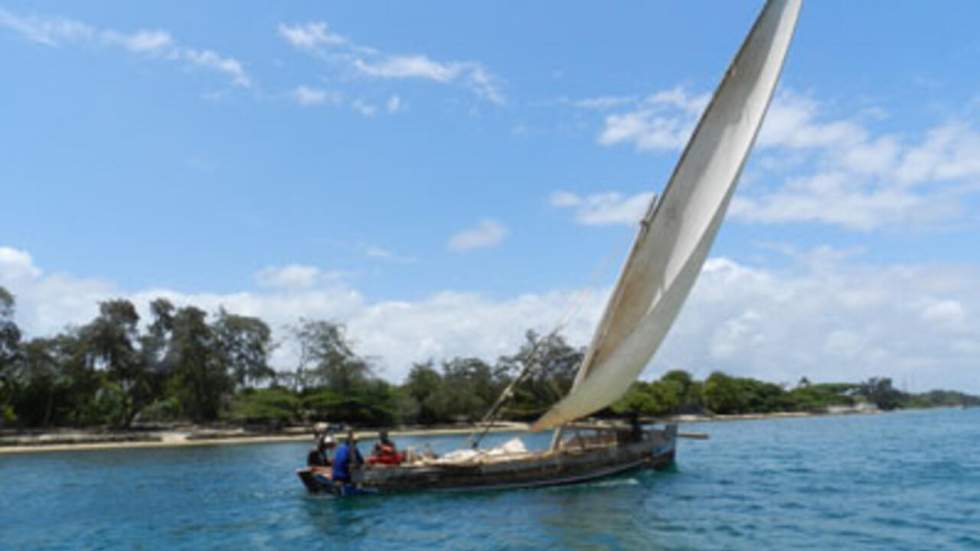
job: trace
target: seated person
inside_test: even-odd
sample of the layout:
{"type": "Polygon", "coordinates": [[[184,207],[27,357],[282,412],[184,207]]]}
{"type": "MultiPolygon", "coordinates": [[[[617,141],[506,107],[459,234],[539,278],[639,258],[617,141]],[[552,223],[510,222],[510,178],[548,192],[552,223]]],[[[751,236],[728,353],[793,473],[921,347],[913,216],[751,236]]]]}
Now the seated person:
{"type": "Polygon", "coordinates": [[[334,482],[351,483],[351,468],[363,464],[363,459],[357,447],[357,441],[353,430],[349,431],[345,442],[337,448],[333,458],[332,471],[332,479],[334,482]]]}
{"type": "Polygon", "coordinates": [[[372,455],[368,459],[369,464],[377,464],[396,465],[401,463],[404,459],[404,454],[398,453],[395,444],[390,439],[387,431],[383,430],[379,432],[379,441],[375,444],[372,455]]]}
{"type": "Polygon", "coordinates": [[[330,467],[332,463],[331,454],[335,444],[334,437],[327,435],[318,439],[317,444],[308,454],[307,467],[330,467]]]}

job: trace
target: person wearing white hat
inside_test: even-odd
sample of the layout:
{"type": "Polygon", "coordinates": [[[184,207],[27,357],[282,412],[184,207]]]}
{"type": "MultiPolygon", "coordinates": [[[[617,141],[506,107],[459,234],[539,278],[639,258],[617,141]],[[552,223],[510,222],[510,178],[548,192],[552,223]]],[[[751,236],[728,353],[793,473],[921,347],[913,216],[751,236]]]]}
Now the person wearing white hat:
{"type": "Polygon", "coordinates": [[[308,455],[307,464],[310,467],[330,467],[332,463],[331,453],[336,444],[332,435],[325,435],[317,440],[317,444],[311,449],[308,455]]]}

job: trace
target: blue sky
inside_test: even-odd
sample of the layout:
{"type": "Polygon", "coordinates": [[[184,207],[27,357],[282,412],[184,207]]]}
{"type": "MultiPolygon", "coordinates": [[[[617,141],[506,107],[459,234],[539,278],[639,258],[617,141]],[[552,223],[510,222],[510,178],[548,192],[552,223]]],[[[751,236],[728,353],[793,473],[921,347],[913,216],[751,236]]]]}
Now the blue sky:
{"type": "MultiPolygon", "coordinates": [[[[301,315],[345,321],[364,352],[376,356],[386,375],[397,380],[413,360],[463,353],[492,358],[513,346],[526,326],[547,330],[571,309],[570,338],[585,343],[648,195],[662,188],[689,130],[760,8],[758,2],[623,3],[598,7],[556,3],[361,2],[348,4],[215,2],[206,4],[5,2],[0,5],[0,121],[0,180],[4,189],[0,221],[0,282],[19,296],[21,323],[34,335],[86,320],[101,297],[128,296],[139,302],[154,294],[257,314],[281,325],[301,315]]],[[[854,378],[883,373],[916,388],[944,383],[980,391],[976,236],[980,172],[977,7],[973,2],[889,3],[820,1],[805,4],[778,94],[699,288],[648,375],[679,366],[704,374],[715,368],[775,380],[854,378]]]]}

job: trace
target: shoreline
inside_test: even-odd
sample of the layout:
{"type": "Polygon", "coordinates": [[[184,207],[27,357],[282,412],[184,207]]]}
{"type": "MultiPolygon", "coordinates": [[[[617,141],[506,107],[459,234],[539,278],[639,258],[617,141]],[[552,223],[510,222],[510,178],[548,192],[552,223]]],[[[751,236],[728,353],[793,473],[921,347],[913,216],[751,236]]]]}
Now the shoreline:
{"type": "MultiPolygon", "coordinates": [[[[262,433],[249,433],[242,429],[225,430],[201,429],[185,431],[171,430],[136,432],[95,433],[82,431],[64,432],[53,431],[32,436],[13,436],[16,443],[5,444],[0,437],[0,455],[77,451],[90,451],[120,449],[167,448],[274,443],[307,442],[312,441],[312,431],[304,427],[291,427],[278,434],[262,433]]],[[[885,413],[878,410],[812,413],[808,412],[781,412],[752,414],[706,415],[698,414],[678,415],[648,420],[655,422],[673,422],[684,424],[819,417],[849,415],[863,415],[885,413]]],[[[393,429],[389,431],[393,437],[406,436],[445,436],[469,434],[476,430],[475,426],[458,427],[393,429]]],[[[517,422],[507,422],[491,427],[487,432],[527,432],[529,424],[517,422]]],[[[377,433],[377,429],[356,431],[358,439],[372,439],[377,433]]]]}
{"type": "MultiPolygon", "coordinates": [[[[77,451],[90,451],[120,449],[169,448],[272,443],[311,442],[313,438],[312,429],[307,429],[302,432],[294,430],[287,434],[249,434],[241,430],[188,432],[174,431],[154,431],[143,433],[119,433],[95,434],[82,431],[71,433],[62,433],[62,438],[69,436],[80,439],[76,442],[56,441],[52,443],[44,443],[43,439],[54,439],[58,433],[39,434],[37,443],[0,444],[0,455],[77,451]]],[[[392,429],[388,431],[392,437],[407,436],[438,436],[467,435],[477,430],[474,426],[461,427],[392,429]]],[[[509,422],[486,429],[489,433],[510,432],[526,432],[529,425],[525,423],[509,422]]],[[[377,435],[378,429],[354,431],[359,440],[373,439],[377,435]]]]}

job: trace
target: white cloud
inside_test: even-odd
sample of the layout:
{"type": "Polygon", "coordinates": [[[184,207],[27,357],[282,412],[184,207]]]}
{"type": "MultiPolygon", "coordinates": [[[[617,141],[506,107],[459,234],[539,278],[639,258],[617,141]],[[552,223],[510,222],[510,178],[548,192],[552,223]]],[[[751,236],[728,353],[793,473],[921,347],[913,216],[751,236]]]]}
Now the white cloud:
{"type": "Polygon", "coordinates": [[[423,55],[409,55],[405,56],[393,56],[371,63],[358,59],[354,60],[354,65],[358,70],[366,75],[383,78],[422,78],[444,83],[449,82],[457,78],[462,71],[462,67],[458,64],[436,62],[423,55]]]}
{"type": "Polygon", "coordinates": [[[904,225],[908,227],[928,224],[934,221],[958,216],[960,212],[955,203],[929,201],[926,197],[895,187],[880,186],[875,189],[864,189],[855,185],[856,179],[853,174],[843,171],[821,173],[798,179],[790,179],[783,188],[757,196],[736,196],[732,203],[731,214],[735,218],[757,222],[818,222],[837,225],[856,230],[869,231],[885,226],[904,225]]]}
{"type": "MultiPolygon", "coordinates": [[[[778,270],[755,267],[724,258],[710,258],[686,306],[646,375],[656,376],[671,368],[684,368],[702,377],[715,370],[791,384],[804,375],[815,381],[858,381],[877,374],[908,382],[913,389],[944,387],[980,392],[980,375],[976,372],[980,335],[975,312],[980,311],[980,269],[976,266],[908,265],[878,265],[863,263],[852,253],[823,249],[790,255],[790,266],[778,270]]],[[[301,265],[266,269],[263,276],[285,285],[228,293],[182,293],[166,289],[125,290],[108,281],[44,273],[25,251],[0,247],[0,283],[17,296],[17,321],[29,336],[50,334],[69,324],[85,323],[97,314],[97,301],[122,296],[133,300],[145,316],[148,302],[161,295],[180,305],[193,304],[214,312],[220,305],[233,312],[264,318],[282,338],[281,328],[299,318],[330,319],[346,323],[358,352],[378,359],[387,378],[400,382],[413,362],[463,355],[493,360],[516,349],[528,327],[543,332],[551,331],[573,304],[579,311],[563,332],[577,346],[589,341],[609,289],[591,289],[583,301],[578,291],[531,293],[496,300],[474,293],[443,291],[414,301],[371,301],[342,278],[323,276],[323,270],[301,265]]],[[[279,367],[292,367],[296,354],[286,346],[273,359],[279,367]]]]}
{"type": "Polygon", "coordinates": [[[895,169],[895,177],[902,184],[911,184],[950,181],[968,181],[975,182],[980,180],[980,132],[964,122],[953,121],[930,130],[923,141],[903,152],[900,163],[895,169]]]}
{"type": "Polygon", "coordinates": [[[118,44],[130,51],[136,53],[159,53],[171,49],[173,46],[174,42],[170,34],[164,31],[158,30],[141,30],[131,34],[118,33],[114,31],[104,31],[102,34],[104,40],[109,43],[118,44]]]}
{"type": "Polygon", "coordinates": [[[110,29],[101,29],[79,21],[58,17],[22,16],[0,9],[0,27],[13,30],[29,41],[51,47],[74,44],[113,47],[121,48],[135,54],[159,57],[163,59],[182,61],[191,65],[207,68],[227,76],[235,86],[251,87],[251,80],[240,61],[213,51],[182,47],[177,45],[171,34],[165,31],[141,29],[131,33],[110,29]]]}
{"type": "Polygon", "coordinates": [[[395,254],[388,250],[381,247],[373,246],[369,246],[365,248],[365,255],[372,258],[388,259],[393,257],[395,254]]]}
{"type": "Polygon", "coordinates": [[[499,86],[497,77],[492,74],[479,64],[472,62],[463,63],[465,70],[465,76],[464,80],[467,84],[477,95],[485,100],[498,105],[502,105],[506,103],[506,99],[499,86]]]}
{"type": "Polygon", "coordinates": [[[652,106],[671,106],[698,117],[711,99],[711,95],[706,93],[700,94],[690,94],[682,86],[677,86],[667,90],[659,91],[648,96],[644,101],[645,105],[652,106]]]}
{"type": "Polygon", "coordinates": [[[621,144],[631,144],[639,151],[672,150],[681,148],[687,141],[694,128],[700,113],[708,103],[709,95],[691,95],[682,88],[677,87],[652,94],[640,102],[629,111],[611,114],[605,117],[603,128],[598,137],[598,143],[605,146],[621,144]]]}
{"type": "MultiPolygon", "coordinates": [[[[334,106],[346,105],[355,112],[365,117],[373,117],[382,111],[378,106],[360,98],[356,98],[346,103],[344,96],[339,92],[326,90],[319,88],[302,85],[296,88],[290,93],[290,97],[298,104],[305,107],[318,106],[327,104],[334,106]]],[[[390,114],[397,112],[401,107],[401,99],[397,96],[391,96],[385,103],[385,111],[390,114]]]]}
{"type": "Polygon", "coordinates": [[[799,126],[780,131],[793,138],[777,141],[778,133],[770,135],[769,147],[808,148],[809,158],[804,166],[793,167],[791,174],[777,170],[765,175],[765,179],[782,179],[785,183],[781,186],[737,195],[732,206],[733,216],[752,222],[819,222],[864,231],[888,227],[940,227],[961,219],[967,211],[964,196],[977,194],[980,175],[980,132],[962,123],[947,123],[931,128],[918,142],[888,134],[877,136],[853,122],[833,121],[824,125],[806,118],[798,120],[799,126]],[[809,171],[809,175],[799,176],[800,171],[809,171]]]}
{"type": "Polygon", "coordinates": [[[251,86],[251,79],[247,74],[241,62],[236,59],[228,57],[224,57],[217,53],[211,50],[202,50],[186,49],[182,51],[183,57],[192,64],[211,69],[224,74],[231,78],[233,84],[237,86],[246,87],[251,86]]]}
{"type": "Polygon", "coordinates": [[[820,120],[820,106],[815,100],[787,91],[778,94],[772,103],[759,134],[757,142],[759,147],[778,147],[803,149],[832,147],[842,149],[860,144],[867,140],[867,131],[855,121],[845,119],[826,121],[820,120]]]}
{"type": "Polygon", "coordinates": [[[338,46],[346,43],[347,39],[339,35],[330,32],[327,24],[323,22],[312,22],[304,24],[291,26],[282,23],[278,27],[279,34],[288,42],[295,47],[303,49],[314,49],[320,46],[338,46]]]}
{"type": "Polygon", "coordinates": [[[395,55],[372,60],[367,60],[360,58],[354,60],[354,68],[361,73],[368,76],[387,79],[408,79],[413,78],[424,79],[446,84],[459,81],[465,83],[481,97],[493,103],[502,104],[505,100],[495,83],[496,79],[479,64],[471,62],[439,62],[422,55],[395,55]]]}
{"type": "Polygon", "coordinates": [[[687,140],[693,129],[693,121],[687,121],[679,119],[656,116],[653,111],[646,110],[608,116],[605,121],[605,127],[599,138],[599,143],[606,146],[627,142],[632,142],[637,150],[655,150],[662,149],[669,150],[681,147],[687,140]]]}
{"type": "Polygon", "coordinates": [[[950,326],[959,326],[966,318],[966,314],[962,305],[957,300],[940,300],[930,304],[922,310],[922,319],[928,322],[950,326]]]}
{"type": "Polygon", "coordinates": [[[976,373],[976,356],[951,344],[977,342],[980,330],[966,323],[972,319],[965,304],[980,305],[980,292],[969,282],[980,274],[976,267],[917,265],[880,266],[861,263],[857,258],[817,250],[795,258],[790,268],[779,270],[754,268],[720,257],[708,261],[690,300],[656,360],[657,372],[682,367],[703,376],[716,369],[791,384],[803,376],[822,381],[854,381],[876,375],[889,376],[922,389],[940,386],[980,390],[980,377],[976,373]]]}
{"type": "Polygon", "coordinates": [[[452,236],[448,243],[448,249],[453,252],[465,252],[473,249],[493,247],[501,243],[508,234],[507,228],[495,220],[489,219],[484,219],[476,227],[464,230],[452,236]]]}
{"type": "Polygon", "coordinates": [[[266,287],[289,289],[300,289],[313,287],[317,282],[321,275],[320,271],[317,267],[295,264],[279,267],[268,267],[263,269],[256,274],[256,280],[259,285],[266,287]]]}
{"type": "MultiPolygon", "coordinates": [[[[919,138],[872,131],[865,123],[867,107],[850,117],[828,117],[825,106],[813,98],[785,90],[777,94],[764,121],[743,186],[732,201],[731,216],[744,221],[770,223],[823,223],[866,232],[888,227],[903,228],[940,227],[962,219],[968,211],[964,197],[980,194],[980,131],[962,120],[940,124],[924,132],[919,138]]],[[[678,87],[657,92],[621,111],[608,114],[596,138],[600,145],[630,145],[639,151],[677,150],[687,142],[697,117],[708,101],[708,95],[693,95],[678,87]]],[[[588,196],[597,203],[618,210],[625,197],[599,194],[588,196]]],[[[581,222],[588,205],[584,198],[575,213],[581,222]]]]}
{"type": "Polygon", "coordinates": [[[0,27],[5,27],[17,32],[30,41],[48,46],[57,46],[64,42],[92,40],[97,37],[98,33],[96,29],[83,23],[63,18],[30,16],[30,17],[19,16],[0,8],[0,27]]]}
{"type": "Polygon", "coordinates": [[[365,117],[372,117],[378,113],[378,107],[363,100],[359,99],[355,99],[351,104],[351,108],[356,112],[365,117]]]}
{"type": "Polygon", "coordinates": [[[397,95],[391,95],[386,102],[386,110],[390,113],[395,113],[401,111],[403,107],[401,98],[397,95]]]}
{"type": "Polygon", "coordinates": [[[565,191],[559,191],[552,194],[550,198],[550,205],[559,208],[569,208],[575,211],[576,222],[585,225],[604,225],[625,224],[630,225],[638,223],[646,212],[655,194],[650,191],[629,196],[616,192],[597,193],[581,196],[565,191]]]}
{"type": "Polygon", "coordinates": [[[617,96],[607,95],[575,100],[562,100],[575,107],[583,109],[592,110],[603,111],[626,105],[632,104],[637,101],[637,96],[617,96]]]}
{"type": "Polygon", "coordinates": [[[323,89],[301,85],[294,89],[291,94],[294,101],[303,106],[310,106],[321,105],[325,103],[336,104],[340,103],[343,98],[341,94],[323,89]]]}
{"type": "Polygon", "coordinates": [[[325,22],[313,22],[294,26],[279,24],[279,33],[285,40],[298,49],[318,55],[333,62],[340,61],[361,75],[378,79],[421,79],[443,84],[459,84],[470,89],[478,96],[492,103],[502,104],[506,101],[498,83],[499,79],[480,64],[472,61],[440,61],[423,54],[386,54],[374,48],[356,44],[343,37],[330,33],[325,22]],[[332,53],[328,52],[326,48],[332,48],[332,53]]]}
{"type": "Polygon", "coordinates": [[[0,273],[9,281],[19,281],[36,279],[42,275],[41,270],[34,265],[31,255],[24,251],[8,247],[0,247],[0,273]]]}
{"type": "Polygon", "coordinates": [[[378,246],[368,245],[363,248],[363,252],[366,257],[373,259],[399,263],[414,263],[417,259],[413,257],[400,255],[388,249],[378,246]]]}

